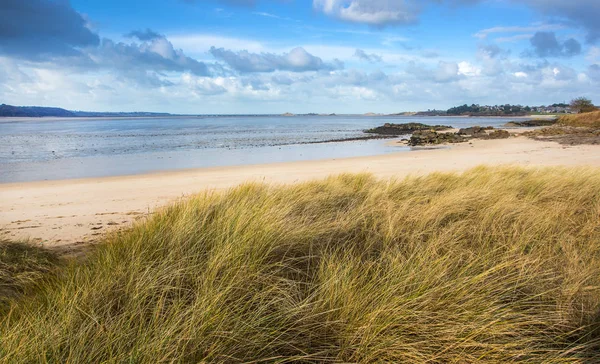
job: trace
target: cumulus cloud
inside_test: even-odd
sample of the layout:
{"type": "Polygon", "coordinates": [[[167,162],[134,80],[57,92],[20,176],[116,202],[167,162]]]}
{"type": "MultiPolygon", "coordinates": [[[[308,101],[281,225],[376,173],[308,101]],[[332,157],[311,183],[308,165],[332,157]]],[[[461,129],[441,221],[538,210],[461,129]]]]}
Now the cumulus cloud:
{"type": "Polygon", "coordinates": [[[526,0],[524,2],[540,12],[548,15],[566,19],[573,25],[586,29],[588,42],[593,43],[600,40],[600,22],[598,22],[598,14],[600,14],[600,1],[595,0],[526,0]]]}
{"type": "MultiPolygon", "coordinates": [[[[361,111],[367,104],[379,108],[422,109],[462,103],[510,102],[533,103],[567,99],[573,95],[592,95],[600,93],[600,52],[594,47],[588,47],[587,64],[577,63],[577,70],[559,63],[559,58],[581,53],[581,44],[574,39],[565,40],[553,33],[534,37],[534,33],[546,33],[565,28],[568,20],[590,31],[594,25],[576,21],[575,11],[541,10],[542,1],[526,0],[522,2],[548,15],[559,17],[560,25],[502,28],[490,28],[485,35],[508,33],[531,38],[531,55],[545,59],[511,59],[506,51],[495,45],[481,45],[475,58],[425,59],[440,55],[415,46],[411,57],[388,49],[366,51],[353,47],[317,47],[295,48],[288,52],[268,51],[266,43],[253,46],[245,38],[229,45],[222,37],[195,38],[188,43],[175,41],[151,29],[139,29],[125,34],[125,41],[102,40],[88,27],[85,17],[74,11],[66,1],[34,0],[0,0],[0,96],[5,102],[56,105],[80,109],[152,109],[156,107],[170,107],[172,112],[198,112],[198,100],[205,100],[201,112],[221,112],[234,109],[244,112],[264,111],[265,105],[287,111],[291,105],[301,105],[314,111],[313,107],[329,110],[334,104],[336,110],[361,111]],[[329,54],[372,62],[381,62],[381,55],[395,67],[373,72],[357,69],[344,69],[340,61],[329,61],[329,54]],[[199,55],[212,45],[210,52],[219,63],[205,63],[191,57],[179,47],[199,55]],[[43,5],[52,22],[40,18],[39,7],[26,7],[30,4],[43,5]],[[21,22],[13,21],[20,14],[21,22]]],[[[413,23],[428,3],[458,4],[476,1],[422,0],[312,0],[316,9],[342,20],[378,26],[413,23]]],[[[255,1],[231,0],[227,4],[252,5],[255,1]]],[[[571,0],[573,9],[592,2],[571,0]]],[[[557,0],[544,2],[558,4],[557,0]]]]}
{"type": "Polygon", "coordinates": [[[443,2],[451,5],[479,3],[479,0],[313,0],[313,7],[327,15],[344,21],[368,24],[376,26],[395,25],[410,24],[416,22],[424,6],[430,3],[438,3],[443,2]]]}
{"type": "Polygon", "coordinates": [[[99,45],[99,36],[88,28],[86,20],[70,6],[69,1],[33,0],[1,0],[0,6],[0,54],[32,59],[40,59],[46,56],[70,56],[79,55],[79,48],[99,45]]]}
{"type": "Polygon", "coordinates": [[[428,49],[420,51],[420,55],[425,58],[436,58],[440,57],[440,53],[438,51],[434,50],[426,50],[428,49]]]}
{"type": "Polygon", "coordinates": [[[525,55],[532,55],[543,58],[548,57],[572,57],[581,54],[581,44],[575,39],[571,38],[561,43],[557,38],[555,32],[538,32],[529,40],[532,46],[532,50],[526,52],[525,55]]]}
{"type": "Polygon", "coordinates": [[[251,53],[245,50],[236,52],[222,48],[211,47],[210,52],[215,58],[223,61],[236,71],[244,73],[263,72],[273,72],[279,70],[298,72],[330,70],[341,68],[342,64],[338,61],[333,64],[327,63],[320,58],[312,55],[301,47],[294,48],[290,52],[279,55],[272,53],[251,53]]]}
{"type": "Polygon", "coordinates": [[[595,81],[600,82],[600,65],[596,64],[589,65],[587,73],[589,77],[595,81]]]}
{"type": "Polygon", "coordinates": [[[141,41],[150,41],[159,38],[163,38],[164,36],[148,28],[145,30],[135,30],[127,34],[125,34],[125,37],[130,38],[136,38],[140,40],[141,41]]]}
{"type": "Polygon", "coordinates": [[[495,58],[503,54],[507,53],[507,52],[498,46],[494,44],[491,44],[487,45],[480,45],[478,48],[478,53],[483,56],[489,58],[495,58]]]}
{"type": "Polygon", "coordinates": [[[338,71],[331,74],[325,75],[320,79],[314,81],[322,83],[323,86],[327,88],[334,88],[343,85],[368,88],[376,88],[380,89],[391,84],[395,81],[382,71],[367,72],[360,70],[352,69],[350,70],[338,71]]]}
{"type": "MultiPolygon", "coordinates": [[[[482,0],[343,0],[313,0],[313,8],[327,15],[344,21],[368,24],[378,26],[411,24],[417,22],[423,7],[431,3],[444,3],[452,6],[477,4],[482,0]]],[[[598,14],[600,14],[600,0],[511,0],[512,2],[528,6],[542,14],[567,20],[572,25],[584,28],[587,32],[587,39],[591,44],[600,40],[600,22],[598,22],[598,14]]],[[[527,32],[557,30],[551,25],[541,29],[537,27],[503,27],[491,28],[476,34],[479,38],[484,38],[491,33],[508,31],[515,32],[527,32]]]]}
{"type": "Polygon", "coordinates": [[[369,72],[358,69],[338,70],[327,72],[300,73],[289,71],[276,71],[272,73],[244,73],[228,77],[199,76],[186,72],[168,79],[173,83],[167,90],[139,87],[115,73],[87,74],[71,74],[66,70],[42,71],[26,69],[32,81],[28,83],[8,80],[5,84],[0,83],[0,95],[7,103],[11,100],[33,103],[42,100],[49,105],[59,105],[69,108],[105,109],[110,110],[129,109],[152,110],[160,105],[170,112],[215,113],[234,110],[241,113],[264,112],[266,104],[272,112],[284,112],[295,106],[317,112],[326,111],[364,112],[369,109],[388,111],[419,110],[465,103],[495,103],[502,102],[532,104],[540,104],[568,99],[574,95],[593,95],[599,92],[600,67],[591,67],[585,71],[586,77],[571,68],[556,62],[493,58],[493,62],[501,70],[489,73],[486,64],[473,61],[430,63],[402,65],[390,73],[379,71],[369,72]],[[198,110],[199,100],[203,100],[202,108],[198,110]],[[111,90],[102,85],[112,85],[111,90]]]}
{"type": "Polygon", "coordinates": [[[408,74],[419,80],[424,80],[439,83],[447,83],[457,81],[466,76],[460,72],[460,68],[458,63],[454,62],[439,61],[436,68],[432,68],[413,62],[409,62],[407,69],[408,74]]]}
{"type": "Polygon", "coordinates": [[[532,33],[537,32],[544,31],[548,31],[559,30],[564,29],[564,25],[560,24],[537,24],[539,25],[527,26],[501,26],[483,29],[478,32],[474,34],[474,37],[481,39],[485,39],[494,34],[521,33],[517,35],[511,37],[517,39],[523,39],[523,37],[530,38],[532,33]]]}
{"type": "Polygon", "coordinates": [[[382,57],[376,54],[367,54],[364,50],[360,49],[356,49],[354,56],[360,59],[371,63],[375,63],[382,62],[382,57]]]}
{"type": "Polygon", "coordinates": [[[182,50],[176,50],[166,38],[162,37],[138,44],[134,43],[128,44],[120,42],[116,43],[109,39],[103,39],[101,46],[93,55],[100,65],[109,66],[113,66],[117,68],[136,68],[149,69],[161,71],[174,71],[181,72],[188,71],[197,75],[208,75],[208,68],[205,64],[185,55],[182,50]]]}
{"type": "MultiPolygon", "coordinates": [[[[587,42],[594,43],[600,40],[600,22],[598,22],[598,14],[600,14],[600,1],[596,0],[511,0],[515,3],[527,5],[539,13],[556,18],[566,20],[569,25],[585,29],[587,33],[587,42]]],[[[529,27],[502,27],[492,28],[477,33],[476,36],[485,37],[489,34],[496,32],[512,31],[517,32],[548,31],[557,30],[565,25],[557,24],[552,25],[544,25],[529,27]]]]}
{"type": "Polygon", "coordinates": [[[452,62],[448,62],[440,61],[437,68],[433,74],[435,81],[442,83],[446,82],[455,81],[460,78],[459,67],[458,63],[452,62]]]}
{"type": "Polygon", "coordinates": [[[167,38],[150,29],[133,31],[125,36],[138,39],[140,43],[131,43],[115,42],[109,39],[102,39],[88,28],[86,20],[70,6],[69,1],[33,0],[1,0],[0,8],[0,54],[36,63],[53,63],[56,67],[69,68],[82,72],[98,70],[108,70],[146,86],[153,87],[173,85],[171,81],[165,79],[160,72],[189,72],[195,75],[204,76],[209,74],[208,66],[184,54],[182,50],[175,49],[167,38]]]}
{"type": "Polygon", "coordinates": [[[329,16],[335,17],[345,21],[375,25],[398,24],[407,24],[415,22],[420,11],[420,7],[417,2],[400,0],[396,1],[380,0],[313,0],[313,7],[329,16]]]}
{"type": "Polygon", "coordinates": [[[195,93],[203,95],[217,95],[222,94],[228,92],[224,86],[225,83],[223,78],[215,78],[215,79],[207,77],[197,77],[194,75],[188,73],[184,73],[181,78],[183,84],[191,88],[195,93]]]}
{"type": "Polygon", "coordinates": [[[21,71],[19,67],[17,62],[9,58],[0,57],[0,85],[5,85],[12,81],[12,82],[22,84],[26,84],[31,82],[31,78],[25,73],[21,71]]]}
{"type": "Polygon", "coordinates": [[[594,47],[590,47],[590,48],[587,55],[586,56],[586,60],[591,63],[593,63],[600,62],[600,47],[592,46],[594,47]]]}

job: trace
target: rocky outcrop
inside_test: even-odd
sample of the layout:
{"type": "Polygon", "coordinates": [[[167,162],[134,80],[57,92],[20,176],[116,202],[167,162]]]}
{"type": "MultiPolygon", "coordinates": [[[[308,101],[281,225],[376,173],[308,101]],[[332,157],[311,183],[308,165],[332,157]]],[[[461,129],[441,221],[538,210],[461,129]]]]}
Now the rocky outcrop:
{"type": "Polygon", "coordinates": [[[483,138],[487,136],[487,131],[491,130],[495,130],[494,129],[493,127],[488,127],[472,126],[474,127],[464,128],[459,130],[458,133],[460,135],[472,137],[477,138],[483,138]]]}
{"type": "Polygon", "coordinates": [[[549,126],[553,125],[557,123],[557,119],[532,119],[534,120],[517,121],[513,121],[509,122],[504,125],[506,127],[530,127],[549,126]]]}
{"type": "Polygon", "coordinates": [[[461,143],[469,140],[463,136],[456,133],[439,133],[435,131],[415,131],[408,142],[408,145],[412,146],[427,145],[433,145],[451,143],[461,143]]]}
{"type": "Polygon", "coordinates": [[[394,135],[398,136],[411,134],[418,131],[441,131],[453,129],[450,126],[438,125],[433,126],[420,123],[405,123],[401,124],[387,123],[382,126],[371,129],[365,131],[365,133],[368,133],[384,135],[394,135]]]}
{"type": "Polygon", "coordinates": [[[483,137],[483,139],[506,139],[510,137],[510,133],[508,131],[498,129],[500,130],[496,130],[486,135],[488,136],[483,137]]]}
{"type": "Polygon", "coordinates": [[[466,136],[471,138],[486,139],[505,139],[510,137],[510,133],[506,130],[496,129],[490,126],[484,127],[475,126],[468,128],[460,129],[458,133],[460,135],[466,136]]]}
{"type": "Polygon", "coordinates": [[[460,129],[458,133],[439,133],[433,130],[423,131],[415,131],[409,140],[408,145],[412,146],[444,144],[449,143],[460,143],[468,141],[472,139],[505,139],[510,137],[510,133],[505,130],[495,129],[492,127],[481,127],[478,126],[469,128],[460,129]]]}
{"type": "Polygon", "coordinates": [[[546,128],[540,129],[521,134],[535,140],[542,141],[548,141],[560,143],[562,145],[572,146],[577,145],[600,145],[600,129],[580,127],[558,126],[554,126],[546,128]]]}

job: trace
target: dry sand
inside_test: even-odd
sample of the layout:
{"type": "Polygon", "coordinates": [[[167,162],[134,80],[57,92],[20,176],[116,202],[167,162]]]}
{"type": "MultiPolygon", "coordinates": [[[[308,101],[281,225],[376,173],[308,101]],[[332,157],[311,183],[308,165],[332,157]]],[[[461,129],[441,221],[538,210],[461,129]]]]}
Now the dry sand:
{"type": "Polygon", "coordinates": [[[131,176],[23,183],[0,184],[0,237],[12,239],[27,239],[51,247],[71,247],[94,242],[107,231],[126,225],[146,215],[154,209],[175,199],[207,189],[223,189],[249,181],[262,181],[274,183],[293,183],[348,172],[368,172],[382,178],[400,178],[410,175],[421,175],[436,171],[462,171],[480,165],[517,165],[536,166],[581,165],[600,167],[600,146],[583,146],[565,147],[553,142],[541,142],[519,137],[503,140],[478,140],[441,149],[421,150],[368,157],[232,167],[197,169],[131,176]]]}

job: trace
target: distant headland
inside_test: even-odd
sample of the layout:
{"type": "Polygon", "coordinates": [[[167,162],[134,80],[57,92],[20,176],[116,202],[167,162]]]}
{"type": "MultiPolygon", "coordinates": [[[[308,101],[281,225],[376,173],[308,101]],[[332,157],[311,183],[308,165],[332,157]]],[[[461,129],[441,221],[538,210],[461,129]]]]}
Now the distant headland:
{"type": "MultiPolygon", "coordinates": [[[[135,112],[112,112],[78,111],[55,107],[31,106],[16,106],[4,104],[0,104],[0,117],[27,117],[31,118],[40,117],[80,118],[91,117],[121,117],[125,118],[140,117],[195,117],[218,116],[283,116],[287,117],[300,116],[336,116],[344,114],[328,113],[308,113],[296,114],[289,112],[282,114],[177,114],[139,111],[135,112]]],[[[575,113],[567,103],[556,103],[546,106],[527,106],[506,104],[502,105],[464,105],[453,107],[447,110],[430,109],[426,111],[410,112],[402,112],[389,114],[372,112],[364,113],[359,115],[369,117],[390,116],[507,116],[520,116],[550,114],[568,114],[575,113]]],[[[345,114],[347,115],[358,115],[360,114],[345,114]]]]}

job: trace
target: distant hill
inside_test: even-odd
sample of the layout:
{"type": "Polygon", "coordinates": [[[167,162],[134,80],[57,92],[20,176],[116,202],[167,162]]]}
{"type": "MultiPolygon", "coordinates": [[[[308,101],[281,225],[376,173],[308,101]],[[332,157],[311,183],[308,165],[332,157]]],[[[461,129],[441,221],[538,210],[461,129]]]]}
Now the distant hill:
{"type": "Polygon", "coordinates": [[[165,113],[139,112],[98,112],[74,111],[53,107],[27,106],[17,106],[2,104],[0,106],[0,117],[134,117],[157,116],[173,116],[173,114],[165,113]]]}
{"type": "Polygon", "coordinates": [[[72,117],[76,116],[74,112],[70,111],[60,108],[49,107],[27,106],[22,106],[22,107],[3,104],[0,107],[0,116],[9,117],[45,117],[49,116],[64,117],[72,117]]]}

